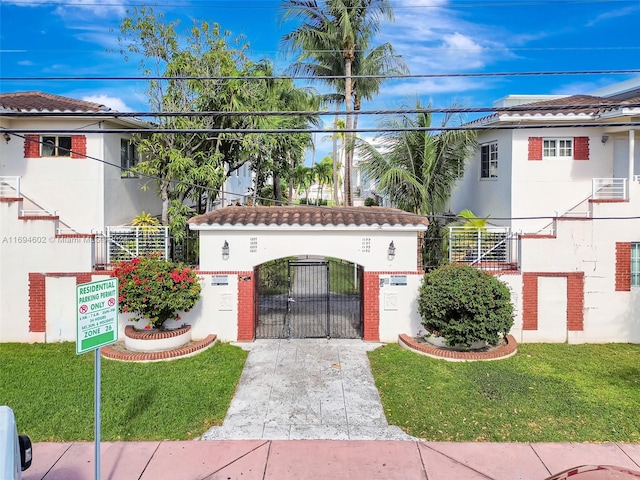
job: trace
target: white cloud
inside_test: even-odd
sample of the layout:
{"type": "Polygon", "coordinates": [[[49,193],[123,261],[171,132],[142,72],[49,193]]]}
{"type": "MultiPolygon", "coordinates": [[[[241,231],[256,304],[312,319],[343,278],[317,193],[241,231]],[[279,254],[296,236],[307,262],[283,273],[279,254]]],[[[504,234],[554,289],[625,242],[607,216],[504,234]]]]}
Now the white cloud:
{"type": "Polygon", "coordinates": [[[2,0],[4,4],[25,7],[37,7],[44,6],[49,7],[54,6],[56,14],[62,16],[74,15],[75,16],[85,16],[89,13],[97,16],[104,17],[114,14],[119,15],[124,15],[126,11],[124,4],[115,2],[106,2],[103,0],[66,0],[62,1],[40,0],[31,0],[27,3],[23,1],[2,0]]]}
{"type": "Polygon", "coordinates": [[[604,13],[599,15],[587,23],[586,26],[590,27],[600,22],[615,18],[626,16],[631,14],[640,10],[640,5],[634,5],[623,8],[608,11],[604,13]]]}
{"type": "Polygon", "coordinates": [[[503,38],[510,38],[502,27],[471,22],[462,18],[461,14],[451,9],[446,8],[449,2],[445,0],[399,0],[396,10],[395,22],[384,25],[380,40],[392,43],[397,53],[403,55],[413,73],[482,70],[489,64],[505,58],[513,58],[512,54],[503,42],[503,38]]]}
{"type": "Polygon", "coordinates": [[[122,99],[116,97],[112,97],[102,94],[98,95],[91,95],[82,97],[82,101],[86,101],[101,104],[114,110],[121,112],[129,112],[134,111],[129,107],[128,107],[122,99]]]}

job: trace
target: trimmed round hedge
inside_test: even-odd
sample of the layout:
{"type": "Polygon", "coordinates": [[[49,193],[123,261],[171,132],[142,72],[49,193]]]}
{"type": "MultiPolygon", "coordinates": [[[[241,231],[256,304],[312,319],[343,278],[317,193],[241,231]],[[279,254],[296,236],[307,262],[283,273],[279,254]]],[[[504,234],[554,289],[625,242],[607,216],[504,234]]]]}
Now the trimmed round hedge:
{"type": "Polygon", "coordinates": [[[436,333],[443,338],[448,346],[468,348],[475,342],[485,342],[490,345],[497,345],[513,326],[513,309],[510,298],[510,291],[505,284],[493,276],[473,267],[448,265],[434,270],[425,275],[419,292],[418,309],[422,319],[422,325],[431,333],[436,333]]]}

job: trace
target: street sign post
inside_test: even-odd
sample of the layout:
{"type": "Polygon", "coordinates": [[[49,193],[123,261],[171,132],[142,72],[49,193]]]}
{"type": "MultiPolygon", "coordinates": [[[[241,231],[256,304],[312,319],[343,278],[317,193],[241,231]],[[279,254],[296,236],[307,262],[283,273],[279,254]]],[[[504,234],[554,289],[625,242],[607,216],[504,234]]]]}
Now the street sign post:
{"type": "Polygon", "coordinates": [[[93,350],[95,351],[94,373],[94,395],[95,449],[94,453],[95,459],[95,480],[100,480],[100,422],[101,416],[100,412],[101,386],[101,364],[100,347],[115,343],[118,339],[118,278],[110,278],[103,280],[77,285],[76,294],[77,327],[76,346],[77,355],[93,350]]]}
{"type": "Polygon", "coordinates": [[[76,291],[77,309],[77,324],[76,353],[81,354],[114,343],[118,340],[118,279],[113,277],[108,279],[77,285],[76,291]]]}

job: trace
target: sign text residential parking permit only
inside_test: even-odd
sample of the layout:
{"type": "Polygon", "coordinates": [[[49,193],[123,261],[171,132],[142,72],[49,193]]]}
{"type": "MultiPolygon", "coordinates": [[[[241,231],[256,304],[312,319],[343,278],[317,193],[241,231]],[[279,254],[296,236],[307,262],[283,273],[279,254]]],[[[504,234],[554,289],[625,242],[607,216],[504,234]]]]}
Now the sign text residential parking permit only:
{"type": "Polygon", "coordinates": [[[108,279],[77,285],[76,290],[77,333],[76,342],[76,354],[82,354],[116,342],[118,338],[118,279],[113,277],[108,279]]]}
{"type": "Polygon", "coordinates": [[[110,278],[103,280],[77,285],[76,290],[77,333],[76,342],[76,351],[78,355],[93,350],[95,355],[94,366],[94,431],[95,435],[94,458],[94,480],[100,480],[100,458],[101,408],[101,362],[100,347],[115,343],[118,339],[118,278],[110,278]]]}

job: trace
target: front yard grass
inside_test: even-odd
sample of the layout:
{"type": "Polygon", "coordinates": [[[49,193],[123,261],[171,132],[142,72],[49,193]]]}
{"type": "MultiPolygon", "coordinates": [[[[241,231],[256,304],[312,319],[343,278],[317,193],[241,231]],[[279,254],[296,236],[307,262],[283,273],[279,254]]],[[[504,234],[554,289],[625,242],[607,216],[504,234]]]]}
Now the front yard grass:
{"type": "Polygon", "coordinates": [[[521,344],[515,357],[503,360],[486,362],[448,362],[423,356],[394,345],[388,345],[369,353],[373,373],[389,423],[399,426],[411,435],[431,441],[557,442],[640,442],[640,345],[614,344],[599,345],[521,344]]]}
{"type": "MultiPolygon", "coordinates": [[[[248,354],[241,349],[224,343],[218,343],[196,356],[167,362],[147,363],[125,363],[102,359],[101,436],[104,441],[137,440],[180,440],[191,439],[203,434],[210,426],[222,424],[248,354]]],[[[34,442],[51,441],[80,441],[94,439],[94,352],[76,356],[74,343],[50,344],[2,344],[0,350],[0,405],[8,404],[14,410],[20,432],[28,434],[34,442]]]]}

